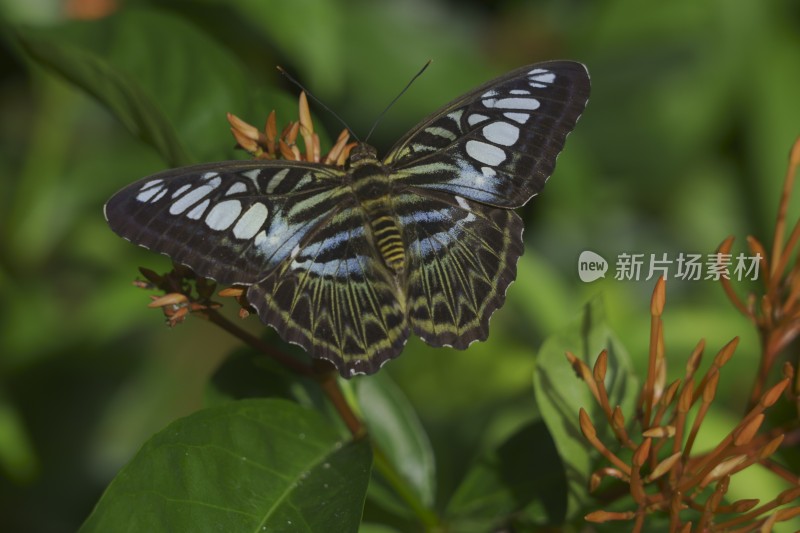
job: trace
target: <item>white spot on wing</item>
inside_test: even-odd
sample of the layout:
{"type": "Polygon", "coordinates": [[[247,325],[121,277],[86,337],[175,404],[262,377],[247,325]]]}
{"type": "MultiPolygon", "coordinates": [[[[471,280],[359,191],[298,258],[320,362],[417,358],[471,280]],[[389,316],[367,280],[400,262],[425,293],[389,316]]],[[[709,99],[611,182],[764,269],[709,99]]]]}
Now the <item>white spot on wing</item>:
{"type": "Polygon", "coordinates": [[[496,172],[493,168],[483,166],[485,167],[481,167],[481,171],[484,177],[491,178],[496,176],[496,172]]]}
{"type": "Polygon", "coordinates": [[[503,114],[507,118],[515,121],[520,124],[525,124],[531,116],[525,113],[518,113],[508,112],[503,114]]]}
{"type": "Polygon", "coordinates": [[[471,140],[466,143],[466,150],[468,155],[477,161],[486,165],[493,166],[499,165],[501,163],[506,159],[506,155],[503,149],[480,141],[471,140]]]}
{"type": "Polygon", "coordinates": [[[210,199],[205,199],[205,200],[193,208],[186,216],[191,219],[196,220],[200,219],[210,203],[210,199]]]}
{"type": "Polygon", "coordinates": [[[258,169],[254,169],[242,173],[242,175],[252,180],[255,186],[258,187],[258,178],[262,170],[258,169]]]}
{"type": "Polygon", "coordinates": [[[221,182],[220,178],[216,177],[207,183],[191,190],[172,204],[169,210],[170,214],[175,215],[180,214],[213,191],[221,182]]]}
{"type": "Polygon", "coordinates": [[[225,195],[227,196],[239,193],[247,192],[247,186],[242,182],[236,182],[226,191],[225,195]]]}
{"type": "Polygon", "coordinates": [[[160,192],[152,199],[153,204],[154,203],[160,200],[165,196],[167,192],[167,188],[162,188],[160,192]]]}
{"type": "Polygon", "coordinates": [[[533,82],[537,82],[547,84],[552,84],[555,80],[555,74],[551,72],[544,69],[534,69],[528,73],[529,75],[529,79],[533,82]]]}
{"type": "Polygon", "coordinates": [[[469,116],[467,120],[470,126],[473,126],[488,119],[489,117],[485,115],[479,114],[475,113],[477,114],[472,114],[469,116]]]}
{"type": "Polygon", "coordinates": [[[530,91],[519,89],[514,89],[516,90],[511,90],[510,93],[516,95],[529,95],[530,93],[530,91]]]}
{"type": "Polygon", "coordinates": [[[151,201],[159,192],[163,192],[167,189],[165,189],[161,185],[148,188],[143,188],[144,190],[138,194],[135,199],[141,202],[146,202],[151,201]]]}
{"type": "Polygon", "coordinates": [[[457,110],[445,115],[449,118],[458,124],[460,120],[463,113],[463,110],[457,110]]]}
{"type": "Polygon", "coordinates": [[[261,203],[254,203],[241,217],[237,222],[233,229],[234,236],[239,239],[249,239],[255,236],[259,231],[265,222],[269,212],[266,206],[261,203]]]}
{"type": "Polygon", "coordinates": [[[299,245],[296,245],[292,250],[290,254],[290,258],[294,259],[299,253],[300,249],[299,245]]]}
{"type": "Polygon", "coordinates": [[[482,131],[484,136],[488,141],[505,146],[512,146],[519,139],[519,128],[510,123],[502,122],[494,122],[484,127],[482,131]]]}
{"type": "Polygon", "coordinates": [[[540,107],[540,104],[538,100],[534,98],[504,98],[500,99],[489,99],[483,100],[484,105],[489,108],[507,109],[526,110],[534,110],[540,107]]]}
{"type": "Polygon", "coordinates": [[[219,176],[219,172],[210,171],[212,172],[207,172],[201,176],[201,179],[206,180],[210,180],[219,176]]]}
{"type": "Polygon", "coordinates": [[[213,230],[224,230],[230,227],[238,217],[242,210],[241,202],[237,200],[227,200],[214,205],[206,216],[205,221],[208,226],[213,230]]]}
{"type": "Polygon", "coordinates": [[[191,187],[191,184],[185,184],[179,188],[172,193],[171,198],[175,198],[181,195],[182,194],[191,187]]]}

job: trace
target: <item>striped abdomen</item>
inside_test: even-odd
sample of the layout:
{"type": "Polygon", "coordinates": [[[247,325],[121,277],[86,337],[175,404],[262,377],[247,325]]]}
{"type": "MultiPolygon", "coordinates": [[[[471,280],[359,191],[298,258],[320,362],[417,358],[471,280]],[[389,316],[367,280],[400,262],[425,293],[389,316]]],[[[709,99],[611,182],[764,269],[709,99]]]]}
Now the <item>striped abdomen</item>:
{"type": "Polygon", "coordinates": [[[357,199],[364,210],[372,232],[373,241],[385,264],[396,273],[403,273],[406,264],[405,248],[397,218],[393,210],[391,199],[391,188],[390,181],[384,170],[375,160],[361,162],[352,172],[352,187],[357,199]]]}
{"type": "Polygon", "coordinates": [[[376,202],[383,205],[376,205],[374,210],[365,206],[370,219],[370,223],[375,243],[385,263],[397,273],[403,272],[405,265],[405,248],[400,231],[394,215],[389,207],[388,202],[376,202]]]}

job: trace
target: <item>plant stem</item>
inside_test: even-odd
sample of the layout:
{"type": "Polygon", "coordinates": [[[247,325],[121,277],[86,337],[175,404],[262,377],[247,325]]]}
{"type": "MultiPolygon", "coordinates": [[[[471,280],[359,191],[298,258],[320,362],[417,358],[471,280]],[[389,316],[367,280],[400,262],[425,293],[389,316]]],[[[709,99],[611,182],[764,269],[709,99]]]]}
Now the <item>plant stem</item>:
{"type": "Polygon", "coordinates": [[[277,361],[284,366],[301,375],[309,376],[314,374],[313,368],[275,349],[257,337],[245,331],[223,316],[216,310],[210,309],[199,315],[203,317],[241,340],[252,347],[277,361]]]}
{"type": "Polygon", "coordinates": [[[340,388],[334,372],[328,372],[321,376],[318,381],[323,391],[329,399],[350,431],[354,438],[358,439],[363,437],[366,433],[365,427],[350,406],[340,388]]]}
{"type": "MultiPolygon", "coordinates": [[[[396,469],[392,462],[388,459],[377,443],[373,439],[371,443],[375,467],[399,496],[415,514],[425,527],[426,531],[438,531],[442,528],[439,517],[419,500],[414,490],[396,469]]],[[[328,372],[319,381],[320,385],[355,438],[363,438],[367,433],[363,424],[351,408],[344,395],[334,372],[328,372]]]]}
{"type": "Polygon", "coordinates": [[[439,517],[419,500],[404,478],[397,471],[393,465],[373,440],[372,447],[375,467],[401,498],[409,506],[425,527],[425,530],[429,532],[442,531],[442,526],[439,517]]]}

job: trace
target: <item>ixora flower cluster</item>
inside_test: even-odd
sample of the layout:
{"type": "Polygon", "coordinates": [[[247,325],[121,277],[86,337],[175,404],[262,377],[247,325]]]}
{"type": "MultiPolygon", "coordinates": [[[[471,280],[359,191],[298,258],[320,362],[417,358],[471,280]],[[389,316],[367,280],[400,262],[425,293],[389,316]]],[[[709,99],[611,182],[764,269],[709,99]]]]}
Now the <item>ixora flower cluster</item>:
{"type": "Polygon", "coordinates": [[[321,155],[319,136],[315,133],[305,92],[301,92],[299,99],[299,120],[289,122],[278,137],[275,109],[268,116],[263,132],[230,113],[226,114],[231,127],[231,131],[239,146],[258,159],[279,159],[336,165],[343,167],[356,143],[348,143],[349,137],[347,130],[342,131],[333,147],[325,156],[321,155]],[[302,152],[297,144],[298,134],[303,140],[306,152],[302,152]]]}
{"type": "MultiPolygon", "coordinates": [[[[662,320],[665,301],[665,282],[663,277],[656,283],[651,302],[651,324],[648,371],[640,393],[635,419],[639,429],[637,437],[618,406],[611,408],[604,382],[607,365],[607,353],[600,353],[592,369],[570,352],[568,359],[599,405],[618,443],[619,451],[615,452],[600,440],[595,426],[584,409],[579,412],[580,427],[586,439],[611,464],[593,472],[589,487],[595,492],[605,478],[614,478],[627,484],[636,509],[627,511],[595,511],[584,517],[591,522],[632,520],[634,532],[644,531],[646,518],[657,514],[668,519],[671,531],[726,531],[730,532],[771,531],[774,524],[800,515],[800,504],[777,509],[800,499],[800,477],[772,457],[781,447],[796,446],[800,390],[796,368],[788,361],[783,363],[782,379],[773,384],[769,383],[774,368],[785,348],[800,336],[800,258],[790,268],[790,260],[800,240],[800,219],[795,225],[788,239],[784,242],[787,208],[800,160],[800,142],[799,138],[793,148],[778,213],[772,256],[753,236],[747,239],[751,254],[760,256],[764,293],[760,296],[752,294],[743,303],[729,279],[721,278],[722,286],[732,302],[758,329],[762,343],[760,366],[751,392],[747,410],[737,425],[721,438],[712,450],[700,453],[693,450],[697,435],[715,398],[723,368],[733,355],[739,340],[735,337],[716,354],[709,368],[701,376],[698,372],[705,345],[701,339],[688,359],[684,377],[667,384],[666,378],[667,363],[662,320]],[[725,502],[731,476],[758,463],[793,486],[766,503],[751,499],[725,502]],[[782,398],[793,407],[793,416],[778,425],[771,424],[765,428],[765,411],[782,398]]],[[[734,238],[729,236],[719,247],[719,254],[730,254],[734,238]]]]}

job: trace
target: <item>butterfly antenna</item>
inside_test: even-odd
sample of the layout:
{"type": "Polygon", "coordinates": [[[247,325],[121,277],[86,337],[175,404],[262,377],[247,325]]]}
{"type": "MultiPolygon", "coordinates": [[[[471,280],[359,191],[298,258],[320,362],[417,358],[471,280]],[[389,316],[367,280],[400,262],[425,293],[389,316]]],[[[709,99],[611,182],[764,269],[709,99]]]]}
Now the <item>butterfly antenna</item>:
{"type": "Polygon", "coordinates": [[[432,62],[433,61],[429,59],[420,70],[407,84],[400,92],[379,115],[373,124],[364,142],[368,140],[377,126],[388,111],[409,88],[417,78],[419,78],[432,62]]]}
{"type": "Polygon", "coordinates": [[[277,70],[292,83],[298,87],[307,94],[310,98],[316,102],[325,110],[335,117],[356,140],[356,141],[360,142],[359,138],[341,117],[308,90],[299,82],[280,66],[276,66],[277,70]]]}

